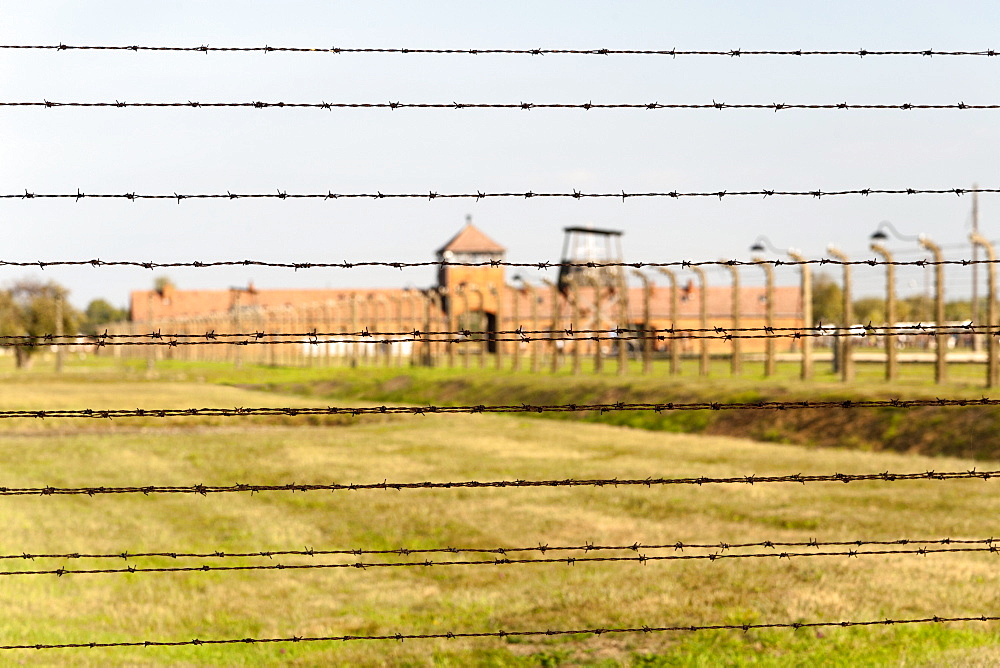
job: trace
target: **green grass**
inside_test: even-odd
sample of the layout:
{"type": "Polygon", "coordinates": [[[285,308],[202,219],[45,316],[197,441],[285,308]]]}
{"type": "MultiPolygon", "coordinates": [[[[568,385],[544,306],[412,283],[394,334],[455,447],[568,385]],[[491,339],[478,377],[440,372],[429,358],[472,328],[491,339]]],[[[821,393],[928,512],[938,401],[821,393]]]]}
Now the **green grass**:
{"type": "MultiPolygon", "coordinates": [[[[306,381],[327,376],[331,373],[351,371],[349,367],[335,361],[328,367],[322,366],[322,360],[297,359],[297,364],[271,366],[247,362],[237,368],[232,361],[193,361],[182,359],[161,359],[151,364],[143,357],[115,359],[102,352],[102,357],[67,355],[67,373],[86,374],[90,379],[106,375],[116,376],[124,371],[134,375],[161,378],[184,374],[191,378],[222,382],[306,381]]],[[[779,361],[774,376],[765,379],[763,361],[744,360],[742,375],[732,376],[728,358],[712,357],[707,378],[699,376],[697,358],[682,358],[679,378],[687,382],[734,382],[740,385],[755,386],[761,382],[798,384],[801,365],[796,361],[779,361]]],[[[472,356],[467,369],[459,355],[454,367],[449,367],[445,358],[434,369],[416,368],[433,374],[478,375],[483,373],[520,376],[571,377],[571,359],[562,359],[556,372],[551,372],[551,359],[540,357],[538,374],[530,374],[530,357],[522,356],[519,371],[513,371],[513,359],[507,354],[501,370],[497,370],[491,356],[480,369],[478,357],[472,356]]],[[[953,363],[948,364],[948,381],[942,388],[973,391],[985,387],[985,363],[953,363]]],[[[934,365],[930,362],[899,363],[899,378],[890,387],[906,389],[931,389],[934,384],[934,365]]],[[[856,380],[847,387],[886,386],[883,362],[859,362],[855,362],[856,380]]],[[[634,380],[669,378],[669,361],[657,358],[648,377],[642,373],[642,362],[633,359],[627,362],[627,378],[634,380]]],[[[605,358],[602,372],[595,375],[593,358],[582,359],[582,377],[610,380],[618,376],[616,358],[605,358]]],[[[813,380],[808,384],[843,385],[828,361],[815,361],[813,380]]],[[[50,353],[39,353],[27,374],[44,376],[51,373],[55,361],[50,353]]],[[[393,366],[373,365],[357,367],[360,372],[381,374],[416,369],[394,358],[393,366]]],[[[2,356],[0,360],[0,375],[26,372],[14,372],[12,356],[2,356]]]]}
{"type": "MultiPolygon", "coordinates": [[[[485,369],[471,368],[375,367],[274,367],[246,364],[236,368],[232,363],[162,360],[149,369],[143,359],[120,360],[90,357],[72,360],[65,373],[57,376],[43,357],[32,371],[16,371],[0,358],[0,378],[19,387],[39,381],[79,381],[112,383],[121,378],[152,383],[167,380],[224,384],[298,395],[312,401],[343,405],[362,402],[448,405],[463,404],[577,404],[627,402],[730,402],[869,399],[873,400],[1000,397],[995,390],[981,387],[982,364],[952,365],[951,383],[942,385],[906,377],[892,384],[867,378],[863,369],[880,369],[879,365],[859,365],[859,379],[845,384],[818,369],[817,378],[806,383],[798,378],[796,362],[779,364],[777,375],[767,379],[754,376],[751,363],[742,377],[715,374],[726,360],[716,360],[711,377],[693,376],[690,364],[680,376],[670,376],[665,362],[659,363],[652,374],[571,376],[566,365],[556,373],[485,369]],[[963,381],[959,369],[975,377],[974,383],[963,381]]],[[[609,424],[657,431],[743,436],[766,442],[950,455],[987,460],[1000,458],[1000,409],[994,406],[930,407],[905,410],[885,409],[846,411],[836,408],[775,412],[632,411],[548,413],[537,417],[609,424]]],[[[313,423],[338,423],[342,417],[312,418],[313,423]]],[[[929,374],[931,365],[902,365],[908,370],[921,367],[929,374]]],[[[254,403],[261,406],[273,400],[263,396],[254,403]]]]}
{"type": "MultiPolygon", "coordinates": [[[[936,554],[919,556],[731,560],[712,562],[607,563],[165,574],[6,576],[0,589],[0,644],[61,642],[535,629],[996,614],[1000,606],[1000,578],[995,555],[936,554]]],[[[0,553],[244,550],[363,548],[647,543],[986,537],[995,533],[1000,499],[993,481],[633,488],[613,487],[282,493],[193,496],[0,497],[0,553]]],[[[776,474],[997,468],[997,462],[755,443],[744,439],[677,434],[509,416],[465,414],[307,425],[303,421],[67,420],[4,421],[0,442],[0,484],[8,486],[354,482],[776,474]]],[[[632,665],[636,666],[989,664],[1000,659],[998,625],[971,624],[806,631],[668,633],[437,641],[321,643],[3,652],[2,663],[54,665],[493,665],[497,666],[632,665]]],[[[8,407],[326,405],[326,398],[304,396],[321,381],[363,385],[399,376],[398,369],[351,375],[342,370],[245,368],[162,362],[151,376],[142,365],[81,360],[57,378],[39,365],[27,374],[5,370],[0,399],[8,407]],[[299,395],[263,394],[237,385],[287,387],[300,384],[299,395]]],[[[109,566],[96,560],[0,561],[0,570],[109,566]]],[[[418,371],[414,384],[458,377],[448,371],[418,371]]],[[[136,565],[200,565],[204,560],[138,559],[136,565]]],[[[503,373],[465,379],[486,385],[503,373]]]]}

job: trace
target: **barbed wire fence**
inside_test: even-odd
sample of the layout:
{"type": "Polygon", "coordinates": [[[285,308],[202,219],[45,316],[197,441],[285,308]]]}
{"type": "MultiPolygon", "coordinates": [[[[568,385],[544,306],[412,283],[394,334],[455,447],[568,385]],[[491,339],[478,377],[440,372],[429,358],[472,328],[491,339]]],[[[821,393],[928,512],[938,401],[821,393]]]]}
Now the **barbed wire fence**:
{"type": "Polygon", "coordinates": [[[71,199],[75,201],[91,199],[121,199],[130,201],[153,200],[193,200],[216,199],[230,200],[247,199],[270,199],[293,200],[301,199],[324,200],[353,199],[428,199],[462,199],[466,200],[554,198],[565,199],[603,199],[660,198],[678,199],[683,198],[770,197],[801,197],[814,198],[846,196],[898,195],[942,195],[991,194],[1000,193],[1000,188],[864,188],[840,190],[779,190],[775,189],[692,191],[621,191],[588,192],[575,190],[565,191],[506,191],[444,192],[431,190],[426,192],[316,192],[296,193],[278,189],[274,192],[220,193],[143,193],[135,192],[113,193],[85,193],[78,189],[76,193],[63,192],[53,193],[29,192],[0,194],[0,199],[71,199]]]}
{"type": "Polygon", "coordinates": [[[733,58],[747,56],[854,56],[859,58],[885,56],[972,56],[993,57],[999,55],[995,49],[977,50],[870,50],[866,49],[846,50],[752,50],[740,49],[718,50],[690,50],[674,49],[664,50],[610,49],[561,49],[549,48],[515,49],[477,48],[472,49],[345,47],[258,46],[211,46],[206,44],[194,46],[138,45],[70,45],[61,43],[40,45],[13,44],[0,45],[0,49],[10,50],[101,51],[226,53],[238,52],[340,54],[369,54],[388,53],[417,55],[422,54],[453,55],[531,55],[535,56],[554,55],[655,55],[672,57],[683,56],[723,56],[733,58]]]}
{"type": "MultiPolygon", "coordinates": [[[[172,267],[265,266],[291,269],[434,266],[656,270],[669,279],[671,289],[657,292],[650,275],[639,275],[644,287],[617,292],[576,284],[488,284],[379,294],[347,291],[330,298],[290,307],[261,303],[254,290],[234,290],[223,309],[185,316],[162,308],[166,292],[150,291],[131,322],[109,324],[105,332],[86,339],[58,332],[0,336],[1,346],[110,349],[127,358],[141,349],[151,363],[165,355],[193,361],[209,360],[220,350],[228,361],[283,365],[303,364],[469,366],[471,358],[520,371],[525,357],[536,373],[544,360],[553,372],[569,361],[578,372],[582,356],[592,356],[597,371],[605,354],[617,355],[619,373],[626,373],[630,344],[648,373],[655,352],[671,357],[671,373],[675,373],[683,342],[698,341],[702,375],[708,375],[707,359],[714,351],[728,351],[736,375],[740,354],[761,354],[770,376],[780,339],[801,363],[803,378],[811,375],[811,339],[828,339],[845,381],[850,379],[851,341],[882,340],[891,380],[894,343],[909,338],[934,341],[938,382],[945,382],[946,339],[978,336],[988,341],[986,386],[996,386],[1000,327],[994,319],[992,281],[987,322],[945,322],[939,309],[933,323],[852,323],[847,309],[842,323],[813,323],[805,314],[810,267],[903,266],[940,270],[947,266],[995,266],[997,260],[945,260],[938,251],[934,260],[850,259],[646,262],[393,262],[388,261],[279,263],[256,260],[167,262],[80,260],[0,261],[0,266],[45,268],[63,266],[159,268],[172,267]],[[706,319],[707,284],[685,289],[687,312],[678,309],[681,288],[673,272],[713,265],[733,271],[729,310],[706,319]],[[803,279],[799,288],[775,288],[770,273],[765,289],[740,291],[736,269],[753,264],[767,270],[782,266],[798,268],[803,279]],[[701,301],[701,317],[694,311],[694,296],[701,301]]],[[[993,537],[980,539],[882,539],[639,544],[367,549],[289,549],[236,552],[155,551],[151,552],[0,554],[5,561],[120,559],[127,564],[116,568],[43,568],[0,570],[0,576],[63,576],[295,570],[572,565],[589,562],[645,565],[656,562],[936,555],[944,553],[1000,553],[993,537]],[[139,557],[219,559],[209,564],[167,566],[130,564],[139,557]],[[416,554],[493,554],[493,559],[396,560],[416,554]],[[355,557],[351,562],[315,563],[316,557],[355,557]],[[226,562],[254,557],[269,559],[262,563],[226,562]],[[381,560],[362,560],[362,555],[379,555],[381,560]],[[296,560],[272,562],[276,555],[296,560]],[[690,555],[683,550],[714,550],[690,555]]],[[[451,489],[594,488],[777,484],[990,481],[1000,477],[1000,471],[968,471],[623,478],[355,483],[0,487],[0,496],[70,496],[300,492],[451,489]]],[[[401,414],[560,413],[632,411],[748,411],[995,406],[1000,399],[977,399],[701,402],[420,406],[372,406],[0,410],[0,419],[92,419],[401,414]]],[[[601,110],[994,110],[999,104],[935,103],[725,103],[714,100],[694,103],[627,102],[398,102],[0,101],[0,107],[414,109],[601,110]]],[[[1,644],[0,650],[202,646],[237,644],[527,637],[775,629],[834,628],[1000,621],[1000,616],[935,616],[856,621],[802,621],[481,631],[104,642],[1,644]]],[[[0,199],[122,200],[293,199],[596,199],[667,198],[902,196],[998,193],[1000,188],[752,190],[621,192],[476,192],[264,193],[2,193],[0,199]]],[[[313,53],[350,54],[697,56],[994,57],[996,51],[851,51],[457,49],[58,45],[0,45],[0,50],[313,53]]]]}
{"type": "Polygon", "coordinates": [[[158,647],[203,646],[242,644],[288,643],[338,641],[394,641],[438,639],[489,638],[547,637],[573,635],[638,634],[730,630],[747,632],[751,630],[780,629],[796,630],[822,628],[842,628],[920,624],[938,624],[962,622],[1000,622],[1000,616],[976,616],[954,617],[938,616],[919,618],[854,621],[785,622],[668,626],[610,627],[571,629],[557,629],[471,632],[415,633],[397,633],[382,635],[297,636],[263,638],[199,639],[166,641],[160,640],[148,640],[124,642],[101,642],[0,645],[0,650],[85,649],[119,647],[158,647]]]}
{"type": "Polygon", "coordinates": [[[488,102],[405,102],[399,101],[375,102],[292,102],[255,100],[243,102],[231,101],[202,102],[196,101],[61,101],[43,100],[39,101],[0,101],[0,107],[33,107],[56,108],[65,107],[88,108],[197,108],[312,109],[328,110],[339,109],[455,109],[496,109],[529,111],[533,109],[626,110],[723,110],[727,109],[780,111],[787,110],[987,110],[1000,109],[1000,104],[969,104],[962,101],[954,103],[853,103],[843,102],[810,104],[805,103],[726,103],[717,101],[684,103],[634,102],[523,102],[492,103],[488,102]]]}
{"type": "MultiPolygon", "coordinates": [[[[811,300],[809,268],[831,264],[845,271],[856,266],[893,268],[905,265],[929,270],[941,267],[995,266],[990,260],[839,261],[835,260],[686,261],[670,263],[618,262],[559,263],[459,262],[384,264],[481,268],[561,268],[582,275],[610,268],[631,269],[644,283],[621,291],[600,288],[589,282],[514,285],[483,274],[483,282],[418,290],[378,290],[302,291],[300,303],[269,306],[267,292],[247,288],[218,294],[217,311],[149,318],[174,296],[151,291],[134,306],[133,322],[113,324],[88,341],[50,335],[0,339],[13,346],[44,347],[91,345],[124,357],[162,358],[205,359],[320,366],[355,365],[487,366],[520,370],[528,362],[532,371],[569,369],[580,374],[587,359],[593,372],[602,372],[599,357],[616,356],[618,373],[627,373],[631,360],[642,360],[642,373],[653,373],[653,359],[670,358],[670,374],[680,373],[680,358],[698,358],[700,375],[712,374],[711,358],[729,358],[731,375],[742,373],[742,357],[763,362],[768,370],[780,359],[802,364],[804,379],[813,376],[813,344],[830,349],[836,370],[842,357],[849,364],[857,354],[885,359],[887,378],[896,375],[895,348],[909,347],[909,360],[924,360],[939,348],[964,362],[985,363],[987,386],[997,385],[999,325],[988,312],[986,322],[967,320],[902,322],[886,312],[884,322],[817,322],[806,314],[805,305],[811,300]],[[741,287],[738,271],[753,265],[798,268],[800,286],[741,287]],[[700,267],[726,267],[734,276],[729,285],[710,286],[700,267]],[[683,285],[679,273],[689,269],[700,283],[683,285]],[[838,355],[845,341],[862,350],[838,355]],[[656,285],[658,276],[668,280],[665,288],[656,285]],[[637,266],[657,273],[638,274],[637,266]]],[[[122,265],[93,262],[94,267],[122,265]]],[[[291,269],[314,267],[292,263],[291,269]]],[[[342,269],[362,265],[343,262],[342,269]]],[[[936,296],[943,306],[943,288],[936,296]]]]}

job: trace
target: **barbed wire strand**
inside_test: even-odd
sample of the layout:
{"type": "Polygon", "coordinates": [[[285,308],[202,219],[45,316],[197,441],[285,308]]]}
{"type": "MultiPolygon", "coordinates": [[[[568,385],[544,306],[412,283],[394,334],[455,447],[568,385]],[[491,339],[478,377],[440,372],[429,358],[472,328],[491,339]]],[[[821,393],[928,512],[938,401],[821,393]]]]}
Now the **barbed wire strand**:
{"type": "Polygon", "coordinates": [[[428,54],[451,55],[530,55],[534,56],[555,55],[650,55],[675,57],[682,56],[722,56],[732,58],[747,56],[850,56],[862,58],[884,56],[974,56],[993,57],[998,55],[997,50],[938,50],[930,49],[908,50],[871,50],[867,49],[843,50],[755,50],[733,49],[722,50],[644,49],[568,49],[546,48],[517,49],[479,48],[413,48],[357,47],[309,47],[253,46],[248,47],[199,45],[193,46],[135,45],[70,45],[61,43],[42,45],[0,45],[0,49],[15,50],[45,50],[68,51],[72,50],[154,52],[194,52],[198,53],[233,52],[290,53],[362,54],[402,54],[407,55],[428,54]]]}
{"type": "Polygon", "coordinates": [[[916,336],[932,337],[940,333],[982,334],[1000,337],[1000,327],[968,324],[942,325],[919,325],[895,327],[876,327],[870,324],[849,327],[779,328],[775,327],[733,328],[652,329],[636,332],[618,327],[601,330],[513,330],[496,332],[463,330],[435,332],[387,332],[365,331],[353,333],[277,332],[218,333],[213,330],[203,334],[177,333],[130,334],[66,335],[49,334],[0,336],[0,346],[34,348],[89,345],[101,347],[155,346],[176,347],[206,345],[252,346],[352,344],[389,345],[407,343],[481,344],[486,336],[490,341],[505,342],[562,341],[638,341],[768,339],[897,337],[916,336]],[[540,333],[551,333],[557,336],[536,336],[540,333]],[[152,340],[128,340],[135,338],[152,340]]]}
{"type": "Polygon", "coordinates": [[[401,548],[387,549],[316,549],[308,547],[298,550],[262,550],[246,552],[228,552],[224,551],[198,552],[170,551],[98,553],[40,553],[0,554],[0,560],[77,559],[110,559],[127,561],[131,559],[157,557],[177,559],[186,558],[245,558],[258,557],[271,559],[276,556],[361,556],[365,555],[406,556],[417,554],[455,554],[470,553],[506,555],[513,553],[536,552],[540,553],[574,551],[581,552],[659,550],[713,549],[723,551],[760,547],[774,549],[786,547],[845,547],[916,545],[982,545],[992,548],[1000,539],[991,537],[983,539],[905,539],[883,540],[860,539],[843,541],[778,541],[694,543],[679,541],[649,544],[636,541],[630,544],[604,545],[587,542],[581,545],[551,545],[544,543],[532,546],[486,548],[482,547],[401,548]]]}
{"type": "Polygon", "coordinates": [[[33,193],[26,190],[23,194],[13,193],[0,194],[0,199],[72,199],[76,201],[83,199],[170,200],[179,202],[186,199],[316,199],[325,200],[348,199],[469,199],[476,200],[504,198],[530,199],[535,198],[609,199],[650,198],[714,198],[759,196],[764,197],[807,197],[818,198],[836,196],[844,196],[948,194],[960,196],[973,193],[1000,193],[1000,188],[955,188],[921,189],[910,188],[880,189],[864,188],[860,189],[830,191],[816,190],[794,191],[760,190],[731,191],[726,190],[714,191],[624,192],[585,192],[574,190],[567,192],[504,192],[444,193],[432,191],[421,193],[337,193],[330,191],[323,193],[289,193],[279,189],[274,193],[174,193],[144,194],[135,192],[119,193],[84,193],[78,189],[76,193],[33,193]]]}
{"type": "Polygon", "coordinates": [[[594,103],[590,101],[583,103],[552,103],[520,102],[512,103],[460,102],[434,102],[420,103],[392,101],[386,102],[271,102],[258,100],[243,102],[228,101],[214,102],[184,101],[143,101],[139,102],[111,101],[0,101],[0,107],[20,108],[29,107],[58,108],[212,108],[293,109],[452,109],[530,110],[534,109],[625,110],[768,110],[776,112],[786,110],[987,110],[1000,109],[1000,104],[969,104],[962,101],[955,103],[816,103],[728,103],[713,101],[698,103],[594,103]]]}
{"type": "MultiPolygon", "coordinates": [[[[52,267],[73,266],[141,268],[151,270],[167,268],[208,268],[233,266],[299,269],[347,269],[377,267],[400,269],[430,267],[501,267],[544,270],[555,268],[682,268],[712,266],[716,267],[771,265],[776,267],[825,266],[897,266],[930,267],[941,265],[968,266],[1000,264],[1000,260],[978,259],[935,260],[923,259],[904,261],[888,261],[875,258],[846,261],[827,257],[799,261],[778,259],[694,261],[690,260],[658,262],[566,261],[515,262],[499,260],[471,262],[440,260],[435,261],[277,262],[247,259],[241,260],[160,262],[120,260],[105,261],[100,259],[52,261],[24,261],[0,260],[0,267],[6,266],[44,269],[52,267]]],[[[6,194],[0,197],[10,199],[28,199],[38,197],[77,197],[73,195],[38,195],[31,193],[26,195],[6,194]]],[[[141,199],[146,196],[131,193],[117,197],[141,199]]],[[[80,197],[116,197],[116,195],[85,195],[81,193],[80,197]]],[[[232,198],[263,196],[271,195],[237,195],[232,198]]],[[[183,199],[195,196],[179,195],[183,199]]],[[[160,197],[173,199],[176,195],[160,197]]]]}
{"type": "Polygon", "coordinates": [[[960,622],[991,622],[1000,621],[1000,616],[978,616],[948,617],[936,615],[932,617],[859,621],[785,622],[728,624],[621,627],[604,627],[567,630],[536,630],[481,632],[444,632],[425,634],[420,633],[375,635],[303,636],[257,638],[250,637],[208,640],[199,639],[172,641],[143,640],[139,641],[99,642],[0,645],[0,650],[109,648],[114,647],[161,647],[308,642],[329,641],[401,641],[419,639],[498,638],[544,636],[626,634],[665,632],[690,632],[724,630],[738,630],[746,632],[752,630],[822,628],[844,628],[909,624],[938,624],[960,622]]]}
{"type": "Polygon", "coordinates": [[[208,485],[200,484],[183,486],[173,485],[62,487],[0,487],[0,496],[116,495],[125,494],[194,494],[203,495],[225,493],[293,492],[382,490],[520,488],[561,487],[646,487],[680,485],[732,484],[747,485],[785,483],[845,483],[869,481],[878,482],[967,480],[977,479],[988,481],[1000,477],[1000,471],[980,471],[973,469],[967,471],[900,473],[825,474],[807,475],[799,474],[764,476],[752,475],[721,477],[646,478],[642,479],[625,478],[537,480],[522,480],[414,482],[340,483],[312,483],[208,485]]]}
{"type": "Polygon", "coordinates": [[[881,550],[858,550],[815,552],[715,553],[694,555],[685,554],[620,556],[513,559],[506,557],[499,557],[492,560],[415,561],[409,562],[370,562],[287,564],[283,563],[238,565],[215,565],[154,567],[130,566],[119,568],[89,569],[71,569],[61,568],[46,570],[0,571],[0,576],[20,576],[53,575],[60,577],[69,575],[190,573],[195,572],[229,572],[252,571],[357,569],[472,566],[494,566],[560,564],[571,566],[588,563],[632,562],[642,565],[651,562],[684,561],[714,561],[737,559],[790,559],[802,557],[839,557],[858,558],[862,556],[914,555],[919,556],[943,553],[983,553],[1000,554],[1000,547],[992,545],[985,547],[928,548],[881,550]]]}
{"type": "Polygon", "coordinates": [[[673,411],[792,410],[838,408],[846,409],[991,406],[1000,404],[1000,400],[983,397],[978,399],[901,399],[871,400],[867,399],[736,402],[691,402],[572,404],[533,405],[524,403],[519,405],[383,406],[346,407],[340,406],[310,407],[233,407],[122,409],[92,409],[0,410],[0,419],[31,419],[62,418],[105,419],[143,417],[157,418],[174,417],[314,416],[319,415],[349,415],[353,416],[387,414],[423,415],[440,414],[480,414],[491,413],[506,414],[568,412],[673,411]]]}

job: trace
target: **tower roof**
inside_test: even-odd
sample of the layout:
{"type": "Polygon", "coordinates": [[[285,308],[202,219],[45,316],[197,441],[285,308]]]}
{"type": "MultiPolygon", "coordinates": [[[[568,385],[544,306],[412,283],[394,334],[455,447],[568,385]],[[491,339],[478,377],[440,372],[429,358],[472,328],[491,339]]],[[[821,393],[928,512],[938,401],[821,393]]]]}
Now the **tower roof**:
{"type": "Polygon", "coordinates": [[[467,222],[465,226],[436,253],[440,255],[446,252],[461,253],[503,253],[506,249],[498,244],[487,236],[470,222],[467,222]]]}

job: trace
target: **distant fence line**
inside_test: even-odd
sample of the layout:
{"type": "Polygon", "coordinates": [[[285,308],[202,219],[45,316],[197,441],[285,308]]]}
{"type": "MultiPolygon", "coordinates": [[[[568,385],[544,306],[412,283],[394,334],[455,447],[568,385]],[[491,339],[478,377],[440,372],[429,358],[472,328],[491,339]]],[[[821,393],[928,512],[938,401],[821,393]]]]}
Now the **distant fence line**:
{"type": "MultiPolygon", "coordinates": [[[[653,356],[670,356],[676,374],[681,356],[704,352],[706,374],[708,354],[728,354],[733,338],[756,338],[769,327],[766,338],[778,335],[776,327],[787,333],[786,353],[804,347],[790,329],[803,326],[799,305],[788,299],[787,312],[769,313],[766,304],[774,301],[774,288],[732,291],[724,301],[739,312],[720,313],[709,328],[707,309],[701,318],[692,298],[705,299],[707,286],[683,288],[675,278],[667,292],[657,293],[658,303],[651,288],[640,291],[639,304],[629,304],[631,289],[570,284],[475,285],[384,293],[358,291],[324,302],[276,307],[234,305],[229,311],[188,317],[154,319],[108,325],[102,344],[111,347],[114,355],[128,358],[204,360],[304,366],[415,365],[507,368],[556,371],[567,366],[580,373],[585,358],[600,372],[606,357],[616,358],[620,374],[625,372],[629,358],[642,360],[648,373],[653,356]],[[168,350],[124,350],[112,345],[117,340],[164,342],[168,350]],[[234,346],[207,346],[200,343],[244,338],[234,346]],[[184,344],[197,342],[196,350],[184,349],[184,344]],[[742,299],[750,304],[742,306],[734,301],[742,299]]],[[[749,342],[743,346],[747,351],[763,353],[767,345],[749,342]]]]}
{"type": "MultiPolygon", "coordinates": [[[[450,289],[346,292],[334,300],[279,306],[233,304],[229,311],[110,324],[94,341],[121,358],[156,360],[223,361],[281,366],[426,366],[498,368],[583,372],[584,366],[601,374],[606,358],[617,361],[616,373],[627,374],[629,359],[642,360],[642,373],[652,373],[654,357],[669,359],[669,374],[680,374],[682,358],[697,358],[699,375],[711,374],[710,357],[728,358],[730,375],[742,375],[744,359],[763,360],[765,376],[774,375],[778,357],[799,361],[803,380],[814,376],[814,344],[831,348],[833,369],[846,381],[854,379],[855,347],[881,348],[887,380],[898,377],[898,348],[903,345],[934,351],[935,379],[944,383],[948,351],[959,346],[982,352],[987,386],[1000,385],[1000,336],[991,290],[985,321],[945,322],[943,280],[937,288],[934,322],[907,323],[895,321],[893,289],[887,299],[888,323],[855,323],[849,307],[841,323],[816,324],[811,314],[812,288],[808,264],[799,265],[800,283],[793,297],[788,287],[775,288],[771,263],[756,261],[766,273],[764,288],[740,288],[736,266],[729,267],[735,278],[728,286],[709,287],[704,271],[692,266],[700,281],[683,286],[676,271],[659,267],[669,285],[658,288],[648,274],[632,272],[643,281],[641,289],[556,282],[485,285],[466,284],[450,289]]],[[[10,345],[61,344],[53,335],[26,340],[9,338],[10,345]]],[[[843,293],[846,308],[851,297],[848,275],[843,293]]]]}

